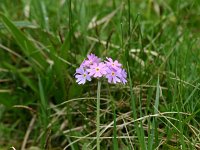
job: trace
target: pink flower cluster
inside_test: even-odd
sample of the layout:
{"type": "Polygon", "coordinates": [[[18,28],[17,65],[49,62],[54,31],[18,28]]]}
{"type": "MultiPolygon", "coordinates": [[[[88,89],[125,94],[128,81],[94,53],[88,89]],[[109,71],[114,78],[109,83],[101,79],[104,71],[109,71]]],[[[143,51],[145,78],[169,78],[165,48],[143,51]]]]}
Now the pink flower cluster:
{"type": "Polygon", "coordinates": [[[94,78],[99,78],[103,77],[107,78],[109,83],[114,83],[114,84],[118,83],[122,83],[124,84],[127,82],[126,77],[127,79],[127,74],[125,70],[122,68],[122,64],[121,64],[116,60],[114,61],[110,58],[106,58],[106,60],[105,61],[101,61],[101,59],[97,57],[97,56],[93,54],[89,54],[85,60],[82,63],[79,68],[76,69],[75,77],[77,80],[75,81],[79,84],[85,84],[87,80],[90,81],[91,81],[92,76],[94,78]]]}

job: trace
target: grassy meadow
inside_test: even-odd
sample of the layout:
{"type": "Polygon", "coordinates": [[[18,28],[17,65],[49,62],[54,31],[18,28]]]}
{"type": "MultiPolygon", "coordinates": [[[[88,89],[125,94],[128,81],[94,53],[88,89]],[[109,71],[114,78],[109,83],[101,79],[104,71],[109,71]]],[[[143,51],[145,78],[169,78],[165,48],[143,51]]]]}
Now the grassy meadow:
{"type": "Polygon", "coordinates": [[[54,150],[97,150],[97,129],[96,125],[97,93],[97,79],[82,85],[78,85],[74,76],[76,69],[87,56],[92,53],[103,59],[110,57],[121,62],[128,74],[127,84],[109,84],[106,79],[102,80],[100,98],[100,150],[200,150],[200,0],[195,0],[0,0],[0,150],[14,149],[19,150],[41,150],[45,149],[54,150]]]}

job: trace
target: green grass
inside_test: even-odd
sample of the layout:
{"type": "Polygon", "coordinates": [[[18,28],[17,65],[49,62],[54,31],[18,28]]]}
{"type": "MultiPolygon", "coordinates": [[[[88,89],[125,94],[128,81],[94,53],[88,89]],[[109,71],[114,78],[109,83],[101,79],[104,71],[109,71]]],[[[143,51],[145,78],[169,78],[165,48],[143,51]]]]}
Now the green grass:
{"type": "Polygon", "coordinates": [[[141,1],[137,0],[113,0],[109,1],[103,0],[92,1],[88,0],[61,0],[57,1],[41,0],[28,1],[24,0],[0,0],[0,123],[0,149],[8,149],[13,146],[17,149],[30,149],[36,147],[40,149],[65,149],[79,150],[96,149],[96,106],[97,84],[95,80],[80,86],[75,82],[74,74],[76,69],[88,54],[92,52],[102,58],[111,57],[120,61],[128,73],[128,83],[124,85],[112,85],[103,80],[101,84],[100,115],[100,143],[101,149],[127,150],[138,149],[144,150],[165,149],[175,150],[200,149],[200,43],[200,34],[199,30],[200,22],[200,0],[192,0],[188,1],[182,0],[145,0],[141,1]]]}

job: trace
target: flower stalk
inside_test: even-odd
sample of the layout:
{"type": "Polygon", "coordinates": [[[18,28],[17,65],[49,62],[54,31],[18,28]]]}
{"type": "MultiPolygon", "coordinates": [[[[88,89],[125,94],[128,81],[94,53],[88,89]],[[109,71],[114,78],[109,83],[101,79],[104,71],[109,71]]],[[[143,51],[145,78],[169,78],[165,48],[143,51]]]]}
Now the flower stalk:
{"type": "Polygon", "coordinates": [[[96,121],[97,135],[97,142],[96,140],[97,146],[97,150],[100,150],[100,96],[101,86],[101,82],[99,78],[98,80],[97,95],[97,110],[96,121]]]}

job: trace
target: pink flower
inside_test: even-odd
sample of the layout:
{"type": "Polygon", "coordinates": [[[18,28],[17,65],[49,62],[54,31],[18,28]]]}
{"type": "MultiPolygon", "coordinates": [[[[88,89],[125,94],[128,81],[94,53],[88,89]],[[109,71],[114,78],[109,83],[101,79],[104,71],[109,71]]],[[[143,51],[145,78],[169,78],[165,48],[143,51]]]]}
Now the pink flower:
{"type": "Polygon", "coordinates": [[[79,67],[81,68],[76,69],[75,78],[77,78],[76,82],[79,84],[85,84],[86,82],[86,80],[91,81],[91,77],[89,76],[87,71],[82,68],[84,67],[79,67]]]}
{"type": "Polygon", "coordinates": [[[96,78],[103,77],[101,76],[106,75],[107,71],[106,73],[107,67],[103,62],[102,62],[98,64],[96,63],[90,66],[90,67],[91,68],[86,70],[88,71],[90,76],[92,76],[96,78]]]}
{"type": "Polygon", "coordinates": [[[120,69],[122,65],[116,60],[114,62],[111,58],[107,58],[108,61],[105,61],[107,66],[110,68],[112,68],[116,70],[120,69]]]}
{"type": "Polygon", "coordinates": [[[121,82],[120,78],[121,76],[120,71],[116,71],[113,69],[107,69],[107,71],[106,78],[107,78],[109,83],[113,83],[116,84],[117,82],[121,82]]]}
{"type": "Polygon", "coordinates": [[[95,64],[99,64],[101,60],[100,58],[99,58],[95,55],[91,53],[92,54],[87,55],[87,58],[89,59],[84,60],[82,64],[80,65],[83,67],[89,67],[94,64],[97,63],[95,64]]]}
{"type": "Polygon", "coordinates": [[[121,69],[120,74],[120,79],[123,84],[125,84],[127,82],[126,77],[127,79],[127,74],[125,70],[123,69],[121,69]]]}

